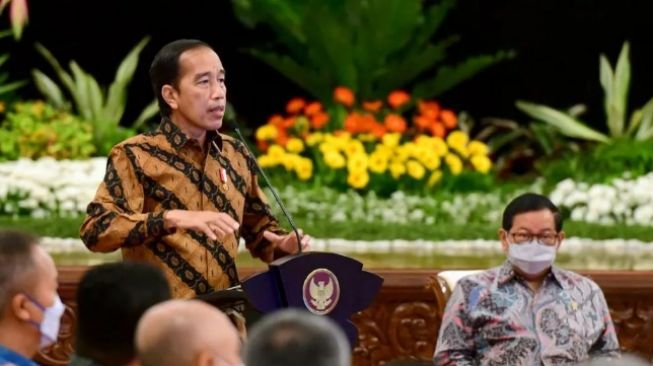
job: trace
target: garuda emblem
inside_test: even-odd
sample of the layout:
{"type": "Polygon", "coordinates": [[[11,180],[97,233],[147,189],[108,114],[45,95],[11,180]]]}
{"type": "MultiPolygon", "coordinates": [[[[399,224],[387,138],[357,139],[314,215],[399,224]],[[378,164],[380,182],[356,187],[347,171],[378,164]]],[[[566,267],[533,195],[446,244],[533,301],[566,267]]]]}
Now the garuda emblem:
{"type": "Polygon", "coordinates": [[[303,287],[303,297],[304,303],[308,310],[316,314],[323,315],[330,313],[334,309],[338,302],[340,293],[339,283],[336,276],[332,272],[327,269],[319,268],[310,273],[305,279],[303,287]]]}

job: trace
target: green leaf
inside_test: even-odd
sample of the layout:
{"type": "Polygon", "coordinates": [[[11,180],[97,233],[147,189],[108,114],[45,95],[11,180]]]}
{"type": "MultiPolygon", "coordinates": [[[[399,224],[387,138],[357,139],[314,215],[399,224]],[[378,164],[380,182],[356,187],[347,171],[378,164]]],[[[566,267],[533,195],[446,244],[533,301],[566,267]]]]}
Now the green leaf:
{"type": "Polygon", "coordinates": [[[645,140],[653,138],[653,97],[640,109],[641,116],[639,126],[635,135],[636,140],[645,140]]]}
{"type": "Polygon", "coordinates": [[[631,75],[631,68],[629,58],[629,46],[628,42],[625,42],[620,53],[616,66],[613,87],[613,98],[611,101],[611,107],[614,111],[614,127],[616,134],[615,136],[621,136],[624,131],[624,126],[626,113],[628,93],[631,75]]]}
{"type": "Polygon", "coordinates": [[[427,98],[436,97],[453,87],[477,74],[481,71],[501,61],[514,57],[514,53],[510,52],[499,51],[496,55],[483,55],[469,58],[455,66],[447,66],[441,67],[434,78],[420,82],[415,86],[413,94],[418,97],[427,98]]]}
{"type": "Polygon", "coordinates": [[[144,108],[138,117],[133,124],[132,128],[136,129],[140,129],[142,125],[158,113],[159,109],[157,100],[155,99],[149,104],[144,108]]]}
{"type": "Polygon", "coordinates": [[[139,55],[149,41],[150,37],[144,37],[128,54],[121,63],[116,73],[114,80],[109,87],[105,106],[104,115],[108,120],[112,121],[112,125],[118,125],[125,109],[126,99],[126,88],[132,79],[138,63],[139,55]]]}
{"type": "Polygon", "coordinates": [[[64,85],[72,94],[75,90],[75,84],[72,78],[72,76],[65,71],[53,55],[40,43],[36,43],[35,47],[40,54],[44,57],[53,68],[64,85]]]}
{"type": "Polygon", "coordinates": [[[88,82],[85,73],[75,61],[71,61],[70,66],[75,84],[74,91],[71,93],[75,101],[77,110],[80,115],[86,119],[95,122],[96,116],[94,116],[90,103],[90,96],[88,82]]]}
{"type": "Polygon", "coordinates": [[[11,83],[0,86],[0,95],[2,95],[8,93],[17,89],[27,84],[27,81],[16,81],[11,83]]]}
{"type": "Polygon", "coordinates": [[[40,93],[45,96],[49,103],[53,104],[57,108],[67,108],[67,104],[62,91],[56,83],[49,77],[39,70],[33,68],[32,73],[35,84],[40,93]]]}
{"type": "Polygon", "coordinates": [[[570,137],[607,143],[611,140],[605,135],[590,128],[566,114],[562,112],[546,106],[522,101],[516,101],[517,108],[521,110],[533,118],[550,124],[556,127],[563,134],[570,137]]]}

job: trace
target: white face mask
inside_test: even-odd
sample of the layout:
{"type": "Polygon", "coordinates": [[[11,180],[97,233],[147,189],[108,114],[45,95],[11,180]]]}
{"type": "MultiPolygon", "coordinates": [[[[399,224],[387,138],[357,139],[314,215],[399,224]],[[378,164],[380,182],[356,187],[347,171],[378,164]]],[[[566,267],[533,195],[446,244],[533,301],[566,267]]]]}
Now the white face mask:
{"type": "Polygon", "coordinates": [[[534,275],[542,272],[551,266],[555,259],[557,246],[551,246],[540,244],[536,239],[527,243],[519,244],[509,243],[508,254],[508,258],[511,263],[526,274],[534,275]]]}
{"type": "Polygon", "coordinates": [[[56,342],[58,336],[60,325],[60,320],[65,310],[65,307],[58,295],[55,298],[53,305],[49,307],[45,307],[27,294],[28,299],[36,305],[43,313],[43,318],[40,324],[32,322],[39,330],[41,334],[40,345],[40,350],[56,342]]]}

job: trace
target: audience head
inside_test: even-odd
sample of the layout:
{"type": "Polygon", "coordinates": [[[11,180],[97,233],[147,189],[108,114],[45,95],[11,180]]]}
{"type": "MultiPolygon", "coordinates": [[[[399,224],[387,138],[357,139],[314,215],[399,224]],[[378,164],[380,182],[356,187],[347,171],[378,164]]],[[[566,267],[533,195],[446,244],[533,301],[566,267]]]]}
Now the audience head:
{"type": "Polygon", "coordinates": [[[145,313],[138,324],[136,335],[136,344],[139,363],[144,366],[241,366],[240,349],[241,344],[238,332],[228,317],[217,309],[203,302],[196,300],[171,300],[154,306],[145,313]]]}
{"type": "Polygon", "coordinates": [[[105,366],[116,366],[129,364],[135,360],[134,336],[137,324],[143,313],[153,305],[170,299],[170,289],[165,277],[161,270],[150,265],[132,262],[120,262],[100,265],[86,272],[79,284],[77,293],[78,317],[76,351],[78,355],[89,358],[105,366]]]}
{"type": "Polygon", "coordinates": [[[57,271],[53,260],[45,250],[37,244],[39,240],[34,236],[21,232],[0,230],[0,344],[28,358],[33,357],[39,350],[55,342],[59,331],[60,319],[65,309],[57,293],[57,271]]]}
{"type": "Polygon", "coordinates": [[[254,325],[245,347],[244,358],[246,366],[301,366],[305,365],[320,366],[350,366],[351,350],[347,338],[338,325],[329,318],[312,314],[306,311],[295,309],[284,309],[268,315],[254,325]]]}

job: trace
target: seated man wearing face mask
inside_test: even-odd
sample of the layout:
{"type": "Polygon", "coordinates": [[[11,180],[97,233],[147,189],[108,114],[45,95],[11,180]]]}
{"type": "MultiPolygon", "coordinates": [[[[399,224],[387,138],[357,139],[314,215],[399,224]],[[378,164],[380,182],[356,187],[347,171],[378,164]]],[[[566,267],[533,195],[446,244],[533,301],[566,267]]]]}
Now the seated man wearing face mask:
{"type": "Polygon", "coordinates": [[[548,365],[571,364],[602,356],[618,356],[619,346],[607,305],[601,289],[591,280],[575,273],[552,266],[557,252],[565,236],[562,230],[562,219],[558,208],[547,198],[537,194],[528,193],[515,198],[505,209],[499,236],[507,259],[502,266],[460,279],[447,304],[441,325],[434,360],[436,365],[548,365]]]}
{"type": "Polygon", "coordinates": [[[31,366],[36,365],[31,359],[39,350],[55,342],[59,331],[60,319],[64,311],[64,307],[57,293],[57,272],[54,262],[44,249],[37,245],[38,239],[24,233],[12,231],[0,231],[0,366],[31,366]]]}

